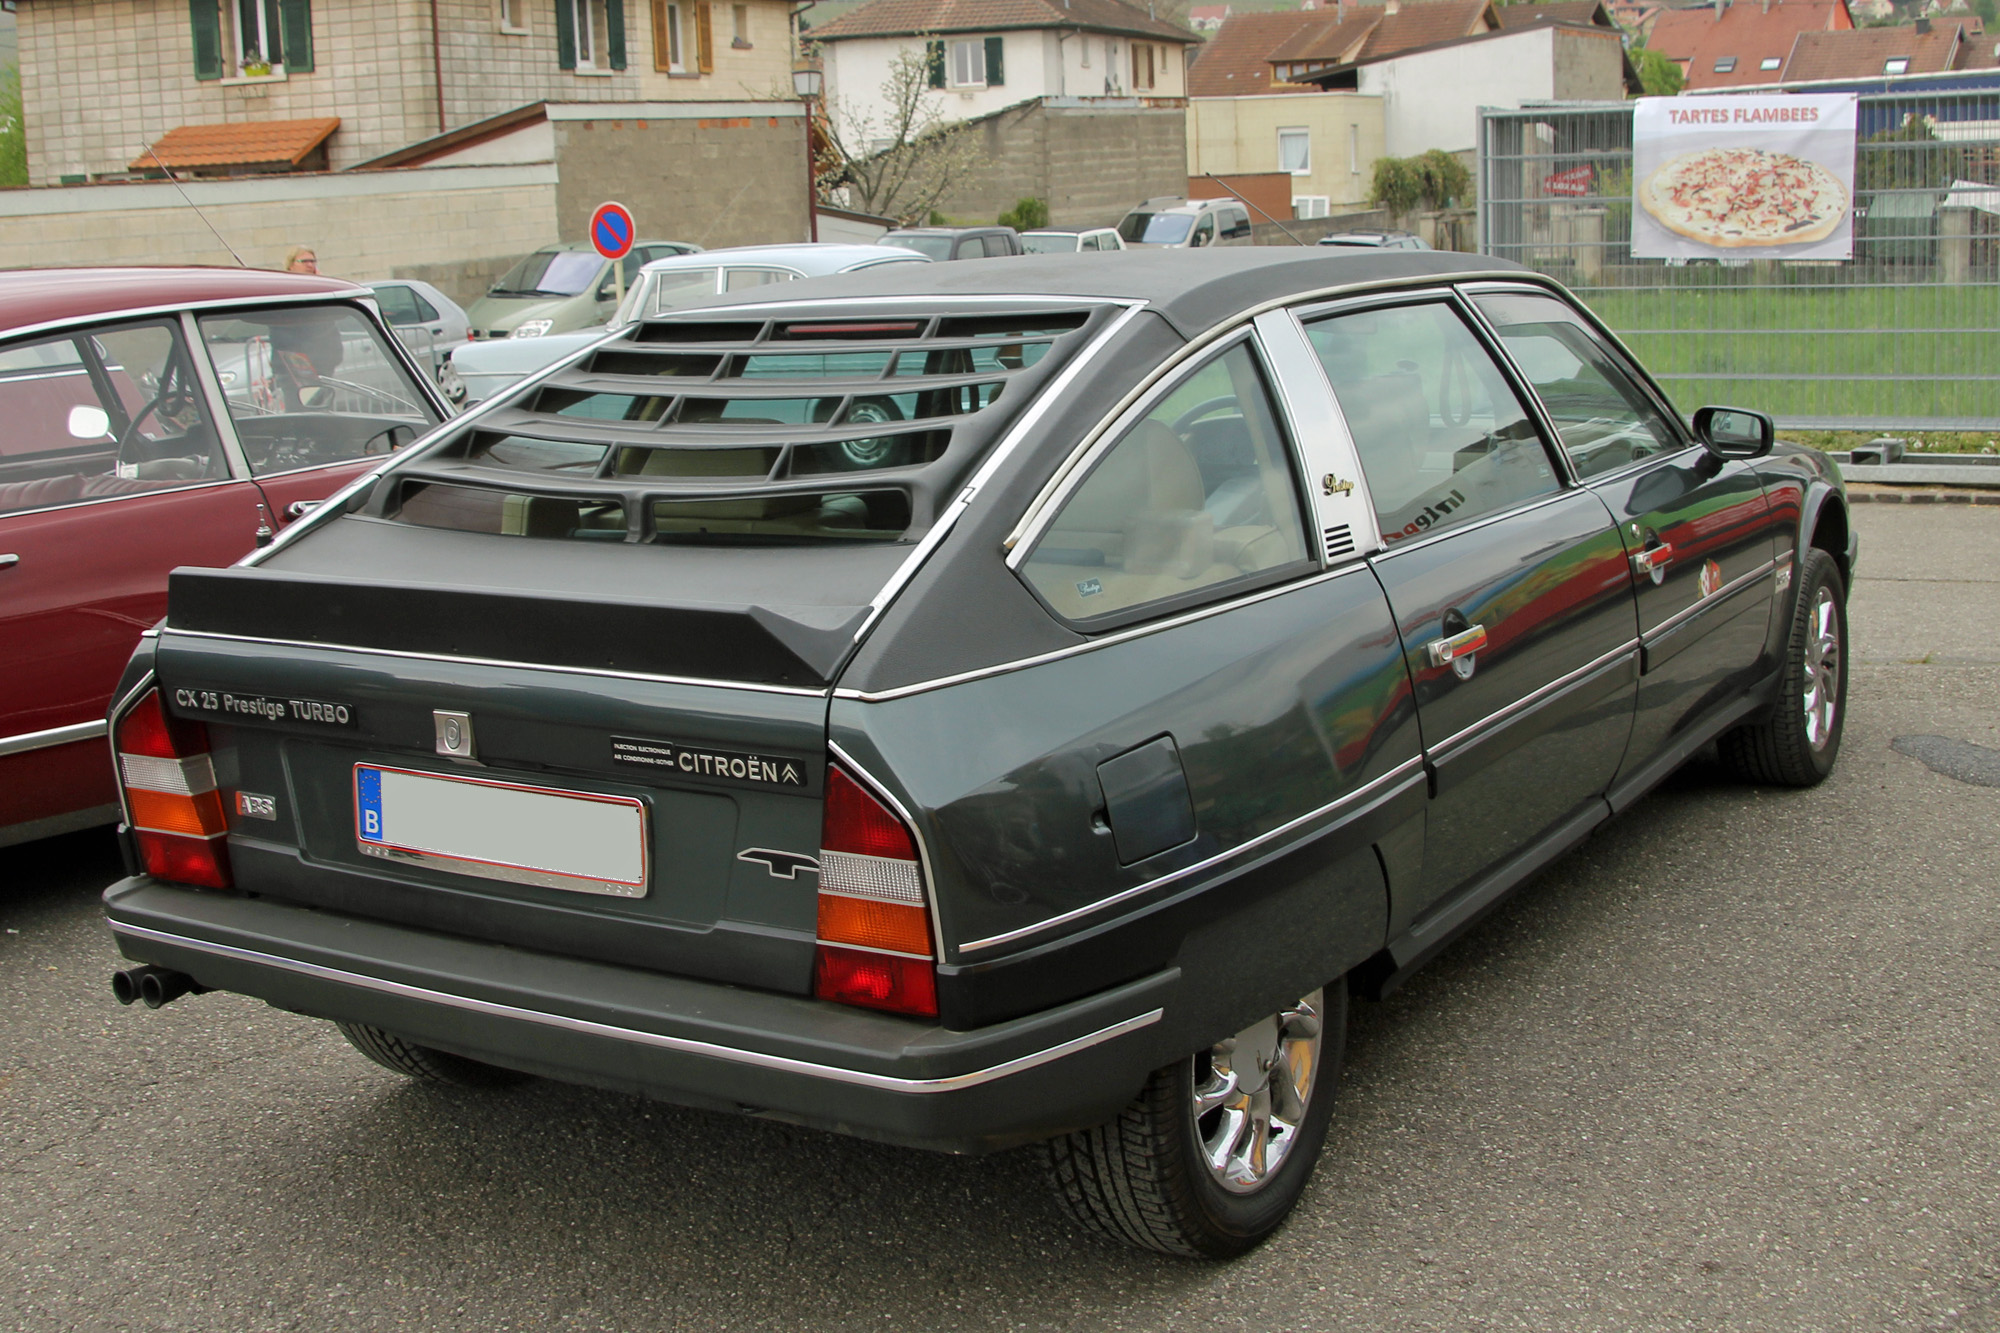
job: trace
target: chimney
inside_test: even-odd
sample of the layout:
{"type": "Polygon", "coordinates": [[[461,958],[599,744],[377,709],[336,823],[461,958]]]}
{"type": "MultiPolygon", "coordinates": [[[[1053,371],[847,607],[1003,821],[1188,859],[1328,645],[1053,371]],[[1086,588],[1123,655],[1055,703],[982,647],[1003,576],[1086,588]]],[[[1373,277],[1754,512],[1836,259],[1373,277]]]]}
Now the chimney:
{"type": "Polygon", "coordinates": [[[1931,20],[1927,17],[1920,17],[1916,19],[1914,27],[1917,35],[1926,35],[1930,33],[1931,29],[1931,20]]]}

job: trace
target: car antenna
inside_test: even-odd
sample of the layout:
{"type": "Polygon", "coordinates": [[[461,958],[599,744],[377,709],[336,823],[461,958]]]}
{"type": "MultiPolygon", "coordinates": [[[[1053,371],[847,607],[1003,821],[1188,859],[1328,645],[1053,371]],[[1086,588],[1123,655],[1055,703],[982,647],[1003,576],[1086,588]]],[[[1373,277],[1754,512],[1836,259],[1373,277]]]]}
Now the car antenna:
{"type": "Polygon", "coordinates": [[[208,227],[222,246],[240,267],[249,268],[247,264],[237,253],[222,234],[188,195],[172,171],[158,155],[156,148],[149,144],[147,152],[173,185],[186,203],[208,227]]]}
{"type": "Polygon", "coordinates": [[[1276,226],[1296,245],[1304,246],[1308,245],[1281,222],[1250,201],[1225,181],[1212,173],[1203,173],[1203,178],[1218,185],[1253,212],[1265,217],[1267,221],[1276,226]]]}

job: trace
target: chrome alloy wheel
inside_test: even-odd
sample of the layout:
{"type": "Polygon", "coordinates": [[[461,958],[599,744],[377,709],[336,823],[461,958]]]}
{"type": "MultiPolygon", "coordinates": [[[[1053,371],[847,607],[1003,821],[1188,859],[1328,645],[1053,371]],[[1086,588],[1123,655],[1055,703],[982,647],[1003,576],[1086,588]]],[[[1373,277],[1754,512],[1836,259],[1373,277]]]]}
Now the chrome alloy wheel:
{"type": "Polygon", "coordinates": [[[1323,994],[1318,989],[1290,1008],[1223,1040],[1193,1062],[1191,1107],[1196,1139],[1209,1172],[1224,1189],[1240,1195],[1256,1192],[1280,1169],[1304,1123],[1316,1080],[1321,1052],[1323,994]]]}
{"type": "Polygon", "coordinates": [[[1822,585],[1816,592],[1809,619],[1809,641],[1805,648],[1803,692],[1803,703],[1806,737],[1813,750],[1824,750],[1834,732],[1842,666],[1838,613],[1833,590],[1822,585]]]}

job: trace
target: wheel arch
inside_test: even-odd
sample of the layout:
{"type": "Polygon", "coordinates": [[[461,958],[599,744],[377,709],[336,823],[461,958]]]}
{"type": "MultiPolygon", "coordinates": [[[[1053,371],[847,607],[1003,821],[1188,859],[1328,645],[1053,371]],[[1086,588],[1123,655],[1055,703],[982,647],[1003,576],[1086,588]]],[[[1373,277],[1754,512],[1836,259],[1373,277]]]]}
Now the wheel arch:
{"type": "Polygon", "coordinates": [[[1802,560],[1807,550],[1815,547],[1828,551],[1841,572],[1843,589],[1851,588],[1856,544],[1846,498],[1831,485],[1817,484],[1810,488],[1806,497],[1799,531],[1797,556],[1802,560]]]}

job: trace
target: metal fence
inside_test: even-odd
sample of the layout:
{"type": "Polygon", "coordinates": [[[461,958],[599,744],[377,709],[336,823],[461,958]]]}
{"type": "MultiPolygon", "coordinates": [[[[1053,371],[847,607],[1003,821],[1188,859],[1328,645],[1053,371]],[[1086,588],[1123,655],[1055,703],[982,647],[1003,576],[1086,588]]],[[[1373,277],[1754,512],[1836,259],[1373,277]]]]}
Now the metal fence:
{"type": "Polygon", "coordinates": [[[2000,175],[2000,89],[1864,95],[1859,108],[1853,259],[1844,261],[1638,259],[1631,254],[1633,106],[1629,103],[1561,104],[1481,112],[1478,158],[1478,229],[1481,252],[1525,264],[1565,282],[1632,346],[1684,411],[1707,402],[1759,407],[1796,429],[2000,431],[2000,212],[2000,175]]]}

